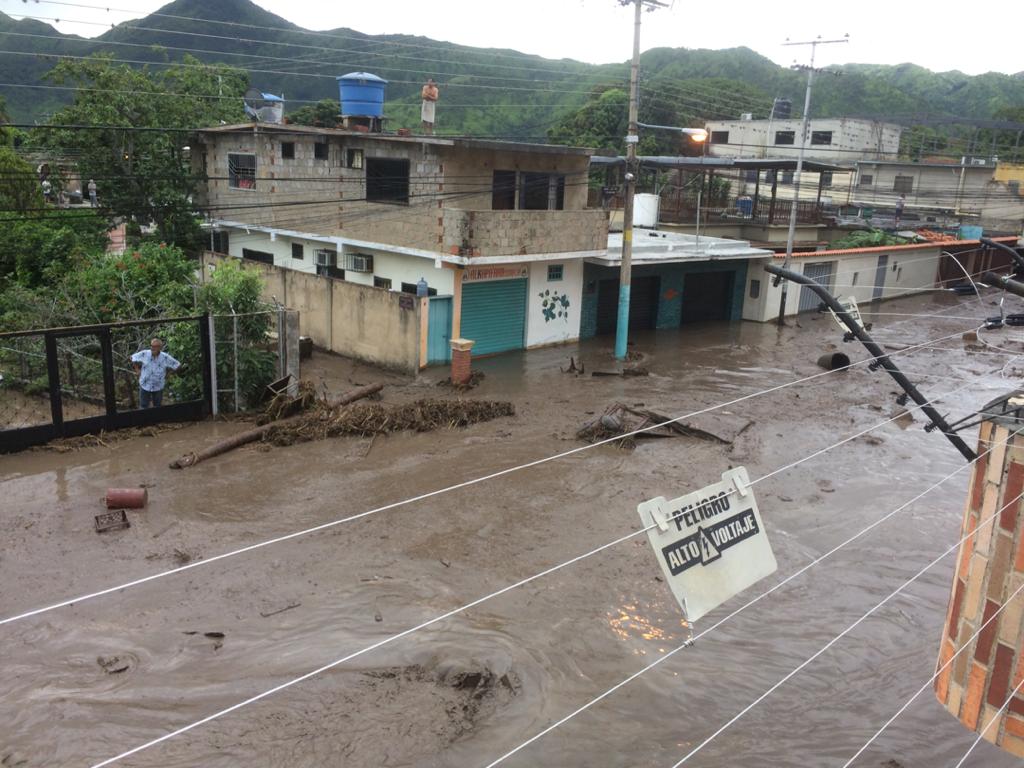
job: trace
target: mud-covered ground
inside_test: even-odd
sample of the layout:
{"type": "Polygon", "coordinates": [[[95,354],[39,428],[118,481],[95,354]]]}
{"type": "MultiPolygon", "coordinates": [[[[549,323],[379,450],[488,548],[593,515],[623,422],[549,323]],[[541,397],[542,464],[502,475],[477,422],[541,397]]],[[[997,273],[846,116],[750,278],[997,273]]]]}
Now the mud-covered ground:
{"type": "MultiPolygon", "coordinates": [[[[700,419],[703,428],[749,426],[730,446],[689,437],[644,441],[633,452],[602,446],[0,627],[0,766],[90,766],[637,529],[636,503],[656,495],[677,496],[712,482],[729,466],[745,465],[754,479],[895,415],[895,385],[883,374],[860,366],[725,407],[700,419]]],[[[821,372],[814,361],[835,344],[856,360],[867,356],[827,318],[807,315],[786,329],[754,324],[692,326],[635,338],[649,377],[591,377],[592,370],[613,370],[609,338],[477,361],[486,378],[465,397],[512,400],[518,414],[457,431],[313,442],[282,448],[247,447],[187,470],[170,471],[168,461],[249,426],[238,422],[207,423],[68,453],[34,452],[0,458],[0,617],[14,614],[404,499],[579,446],[575,430],[616,400],[676,416],[821,372]],[[130,514],[130,529],[100,535],[92,529],[106,488],[141,485],[149,487],[149,507],[130,514]],[[585,377],[560,372],[571,356],[587,365],[585,377]]],[[[123,760],[124,766],[483,766],[687,639],[688,634],[643,534],[123,760]]],[[[507,766],[669,766],[956,540],[969,472],[962,472],[870,533],[516,755],[507,766]]],[[[932,674],[955,559],[949,556],[714,741],[689,766],[839,766],[932,674]]],[[[780,566],[777,573],[697,623],[697,632],[965,464],[957,452],[915,414],[759,482],[754,488],[780,566]]],[[[959,418],[1020,383],[1010,353],[963,342],[959,335],[996,310],[971,299],[938,294],[880,304],[874,332],[929,396],[946,393],[939,410],[959,418]],[[932,339],[926,350],[896,351],[932,339]]],[[[928,691],[857,763],[921,768],[953,764],[973,739],[928,691]]],[[[304,373],[334,394],[381,379],[386,403],[454,394],[436,385],[448,372],[432,369],[415,381],[318,354],[304,373]]],[[[968,764],[1001,768],[1017,761],[982,742],[968,764]]],[[[1007,329],[984,337],[1014,352],[1024,352],[1007,329]]]]}

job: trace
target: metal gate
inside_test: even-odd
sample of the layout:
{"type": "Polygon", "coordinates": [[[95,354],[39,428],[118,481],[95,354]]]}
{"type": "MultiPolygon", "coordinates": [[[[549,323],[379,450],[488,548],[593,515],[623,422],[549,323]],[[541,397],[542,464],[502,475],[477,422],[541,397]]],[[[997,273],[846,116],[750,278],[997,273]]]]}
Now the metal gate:
{"type": "Polygon", "coordinates": [[[527,299],[527,279],[511,279],[462,284],[461,336],[475,342],[472,352],[474,356],[490,354],[523,348],[525,344],[525,330],[527,299]]]}
{"type": "Polygon", "coordinates": [[[452,323],[452,297],[448,296],[443,297],[435,296],[429,298],[428,331],[427,358],[428,364],[443,364],[451,361],[450,343],[452,323]]]}
{"type": "Polygon", "coordinates": [[[880,299],[883,295],[888,263],[888,254],[883,254],[878,257],[878,261],[876,271],[872,297],[872,301],[880,299]]]}
{"type": "MultiPolygon", "coordinates": [[[[836,262],[818,262],[804,265],[803,274],[807,277],[812,279],[832,292],[833,274],[836,262]]],[[[801,290],[798,312],[816,310],[822,300],[810,288],[804,286],[801,290]]]]}
{"type": "Polygon", "coordinates": [[[210,412],[212,397],[210,370],[210,325],[207,316],[151,320],[17,332],[0,334],[0,453],[15,451],[61,437],[70,437],[134,426],[145,426],[161,422],[199,420],[210,412]],[[193,395],[188,398],[147,409],[137,407],[137,383],[129,365],[130,354],[139,349],[139,339],[153,334],[154,325],[161,336],[172,328],[184,347],[197,351],[199,358],[180,361],[190,369],[195,386],[182,389],[193,395]]]}

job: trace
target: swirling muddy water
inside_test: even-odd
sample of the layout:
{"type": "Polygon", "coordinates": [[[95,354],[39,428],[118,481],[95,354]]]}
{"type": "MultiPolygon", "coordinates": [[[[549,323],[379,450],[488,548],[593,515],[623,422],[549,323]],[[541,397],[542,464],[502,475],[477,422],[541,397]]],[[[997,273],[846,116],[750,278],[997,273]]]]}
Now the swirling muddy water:
{"type": "MultiPolygon", "coordinates": [[[[0,766],[89,766],[639,528],[636,503],[655,495],[676,496],[718,480],[723,469],[744,464],[753,479],[895,415],[894,383],[861,366],[724,408],[700,423],[713,430],[716,418],[754,422],[730,446],[689,438],[642,441],[631,453],[607,446],[0,627],[0,766]]],[[[518,414],[461,430],[366,439],[336,439],[268,450],[246,447],[183,472],[166,469],[168,461],[248,426],[242,423],[210,423],[70,453],[34,452],[0,458],[0,615],[7,616],[576,447],[575,429],[616,401],[677,415],[820,372],[814,361],[834,344],[856,360],[867,356],[824,317],[802,315],[799,326],[707,325],[635,336],[648,377],[590,377],[612,367],[610,338],[476,361],[487,377],[468,397],[512,400],[518,414]],[[147,484],[151,503],[122,531],[99,535],[92,528],[106,487],[147,484]],[[562,373],[571,356],[586,363],[587,376],[562,373]]],[[[641,535],[124,760],[125,766],[482,766],[685,641],[690,634],[641,535]]],[[[508,766],[669,766],[956,540],[969,472],[963,473],[767,598],[508,760],[508,766]]],[[[697,766],[839,766],[932,674],[954,565],[951,555],[714,741],[688,763],[697,766]]],[[[780,571],[699,622],[697,632],[964,464],[957,452],[917,416],[885,426],[755,486],[780,571]]],[[[1009,358],[953,339],[897,357],[929,396],[971,385],[944,399],[940,411],[963,416],[1018,384],[1000,372],[1009,358]]],[[[925,692],[856,765],[951,766],[974,739],[925,692]]],[[[893,347],[953,334],[973,324],[962,320],[871,317],[893,347]]],[[[371,371],[317,355],[308,370],[337,392],[374,379],[371,371]]],[[[885,312],[975,314],[978,304],[942,295],[888,302],[885,312]]],[[[430,369],[416,381],[388,377],[387,403],[446,393],[435,385],[448,372],[430,369]]],[[[1018,762],[983,742],[968,764],[1001,768],[1018,762]]]]}

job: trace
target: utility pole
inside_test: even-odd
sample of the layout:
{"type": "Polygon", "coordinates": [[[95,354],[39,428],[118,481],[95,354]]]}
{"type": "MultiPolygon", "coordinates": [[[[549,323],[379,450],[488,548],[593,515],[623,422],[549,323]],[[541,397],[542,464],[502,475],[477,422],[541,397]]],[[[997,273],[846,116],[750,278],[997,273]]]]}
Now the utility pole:
{"type": "Polygon", "coordinates": [[[641,14],[644,7],[654,8],[666,6],[659,0],[619,0],[620,5],[634,5],[634,25],[633,54],[631,67],[628,122],[626,171],[624,180],[623,224],[619,295],[616,330],[615,359],[625,360],[627,355],[631,278],[631,271],[634,199],[637,175],[638,111],[638,86],[639,74],[641,14]]]}
{"type": "MultiPolygon", "coordinates": [[[[810,66],[794,65],[794,69],[807,71],[807,81],[805,93],[805,101],[801,124],[800,139],[794,183],[794,196],[790,211],[785,258],[783,268],[789,269],[794,243],[797,209],[799,200],[801,177],[807,140],[807,134],[813,76],[815,72],[814,64],[817,46],[823,44],[846,43],[850,40],[848,34],[841,39],[822,40],[820,35],[816,40],[796,42],[784,42],[785,46],[798,46],[811,45],[810,66]]],[[[787,281],[782,281],[782,289],[778,322],[779,327],[784,326],[787,300],[787,281]]],[[[778,275],[775,279],[775,285],[779,284],[778,275]]]]}

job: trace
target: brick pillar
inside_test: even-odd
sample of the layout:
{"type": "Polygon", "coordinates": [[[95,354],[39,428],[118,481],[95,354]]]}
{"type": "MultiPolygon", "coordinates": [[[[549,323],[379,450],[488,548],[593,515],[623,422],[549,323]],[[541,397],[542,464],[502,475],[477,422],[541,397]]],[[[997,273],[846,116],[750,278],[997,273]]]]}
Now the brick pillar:
{"type": "Polygon", "coordinates": [[[452,353],[451,358],[451,383],[457,385],[469,384],[471,372],[471,350],[475,342],[471,340],[458,338],[449,340],[452,353]]]}
{"type": "MultiPolygon", "coordinates": [[[[936,668],[940,668],[963,649],[935,680],[935,691],[940,702],[970,730],[981,732],[1024,677],[1024,656],[1022,652],[1024,593],[1009,599],[1024,581],[1024,525],[1020,495],[1024,486],[1024,433],[1012,435],[1024,425],[1024,398],[1016,393],[985,406],[979,435],[978,454],[991,451],[975,462],[960,537],[975,533],[961,544],[936,668]],[[979,634],[979,628],[992,618],[979,634]],[[995,514],[994,522],[985,522],[995,514]]],[[[1024,756],[1024,687],[983,735],[986,740],[1017,756],[1024,756]]]]}

